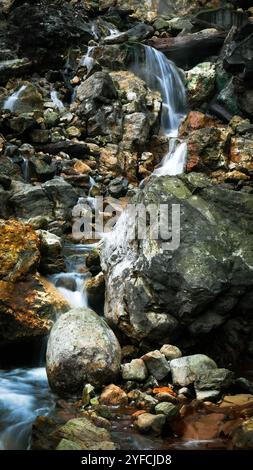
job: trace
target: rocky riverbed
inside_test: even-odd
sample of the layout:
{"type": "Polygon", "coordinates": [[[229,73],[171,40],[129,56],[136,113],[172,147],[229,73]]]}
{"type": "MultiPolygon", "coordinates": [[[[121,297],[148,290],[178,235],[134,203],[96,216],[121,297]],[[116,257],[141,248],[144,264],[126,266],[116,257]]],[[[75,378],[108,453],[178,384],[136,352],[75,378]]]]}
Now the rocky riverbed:
{"type": "Polygon", "coordinates": [[[253,315],[253,86],[253,9],[247,1],[191,0],[157,1],[113,0],[29,1],[3,0],[0,5],[0,392],[0,449],[109,449],[253,449],[253,315]],[[133,206],[139,208],[139,220],[150,229],[136,238],[136,213],[130,212],[133,206]],[[159,208],[161,230],[156,233],[151,207],[159,208]]]}

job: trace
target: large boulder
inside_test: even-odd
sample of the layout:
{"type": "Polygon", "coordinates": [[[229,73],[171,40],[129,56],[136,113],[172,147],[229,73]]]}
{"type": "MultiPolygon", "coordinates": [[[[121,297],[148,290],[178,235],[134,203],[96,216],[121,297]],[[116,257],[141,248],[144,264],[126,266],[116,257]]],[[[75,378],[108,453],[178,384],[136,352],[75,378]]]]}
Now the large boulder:
{"type": "Polygon", "coordinates": [[[9,33],[10,39],[14,39],[16,44],[28,53],[32,57],[37,54],[37,61],[46,57],[46,53],[50,51],[48,60],[54,59],[56,52],[60,52],[64,48],[81,41],[85,43],[94,38],[89,24],[87,24],[84,12],[77,13],[74,8],[66,2],[59,4],[52,2],[28,2],[14,8],[9,16],[9,33]],[[37,52],[40,51],[40,56],[37,52]]]}
{"type": "Polygon", "coordinates": [[[69,305],[52,284],[38,274],[25,277],[27,278],[16,282],[0,281],[0,344],[2,345],[6,343],[29,339],[40,336],[47,336],[52,326],[56,315],[60,313],[65,312],[69,309],[69,305]]]}
{"type": "Polygon", "coordinates": [[[171,227],[171,210],[173,203],[180,212],[180,219],[174,217],[172,233],[151,237],[148,229],[146,239],[133,239],[133,229],[136,225],[135,214],[130,208],[123,213],[110,237],[106,238],[102,252],[102,265],[106,281],[106,292],[105,315],[109,323],[122,331],[132,339],[161,345],[167,342],[176,342],[185,352],[197,347],[215,357],[217,350],[220,357],[228,353],[230,360],[239,355],[242,350],[250,348],[252,323],[251,306],[253,295],[252,247],[253,215],[253,194],[238,192],[212,184],[208,178],[200,174],[192,173],[176,177],[166,177],[153,178],[132,202],[140,204],[141,214],[144,218],[145,208],[151,203],[155,205],[168,204],[169,231],[171,227]],[[180,238],[176,223],[176,219],[180,224],[180,238]],[[169,245],[164,242],[166,235],[170,241],[169,245]]]}
{"type": "Polygon", "coordinates": [[[111,382],[116,379],[120,369],[121,351],[119,344],[114,334],[102,318],[90,309],[74,309],[63,315],[58,319],[51,331],[48,343],[47,352],[47,370],[49,382],[52,389],[61,395],[76,393],[81,393],[85,383],[90,383],[95,386],[98,387],[111,382]]]}
{"type": "Polygon", "coordinates": [[[0,344],[38,336],[44,336],[48,334],[52,325],[52,321],[57,313],[67,312],[69,306],[52,284],[38,274],[37,271],[40,259],[40,240],[37,234],[30,226],[15,220],[4,221],[0,220],[0,344]]]}

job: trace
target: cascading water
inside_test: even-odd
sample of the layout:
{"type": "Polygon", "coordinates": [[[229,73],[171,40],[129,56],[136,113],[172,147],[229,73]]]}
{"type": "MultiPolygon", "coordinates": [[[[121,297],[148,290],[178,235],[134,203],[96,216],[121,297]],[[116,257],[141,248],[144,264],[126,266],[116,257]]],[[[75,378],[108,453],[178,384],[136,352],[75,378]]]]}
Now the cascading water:
{"type": "Polygon", "coordinates": [[[8,111],[14,112],[15,110],[15,105],[18,99],[22,93],[26,88],[26,85],[22,85],[20,88],[6,99],[3,105],[3,109],[10,110],[8,111]]]}
{"type": "Polygon", "coordinates": [[[27,158],[23,158],[23,160],[21,166],[22,171],[25,182],[28,183],[30,178],[29,169],[29,160],[27,158]]]}
{"type": "Polygon", "coordinates": [[[9,371],[0,370],[0,406],[1,410],[0,429],[0,450],[20,450],[29,448],[29,443],[32,426],[32,424],[38,415],[46,415],[53,409],[55,402],[52,394],[49,389],[47,379],[46,371],[44,367],[38,368],[20,368],[9,371]]]}
{"type": "Polygon", "coordinates": [[[50,96],[55,108],[60,111],[63,111],[65,108],[64,104],[62,102],[58,97],[58,94],[56,90],[51,90],[50,96]]]}
{"type": "Polygon", "coordinates": [[[91,70],[93,66],[94,62],[94,57],[93,59],[92,54],[94,47],[95,46],[89,46],[87,51],[86,55],[82,57],[80,61],[80,65],[84,66],[87,68],[87,72],[88,74],[91,70]]]}
{"type": "Polygon", "coordinates": [[[164,54],[149,46],[143,46],[142,49],[136,48],[134,52],[134,60],[131,68],[135,74],[144,80],[151,89],[159,91],[161,95],[162,101],[161,130],[162,134],[170,138],[169,150],[162,163],[161,167],[155,170],[153,174],[157,176],[166,175],[177,175],[183,172],[187,156],[187,147],[185,143],[178,143],[177,137],[179,127],[186,113],[186,96],[185,87],[180,73],[174,63],[168,60],[164,54]]]}
{"type": "Polygon", "coordinates": [[[183,173],[187,156],[187,142],[182,142],[178,144],[176,139],[171,139],[169,152],[165,157],[163,161],[161,166],[155,170],[154,169],[153,175],[158,176],[162,176],[167,175],[174,176],[183,173]]]}

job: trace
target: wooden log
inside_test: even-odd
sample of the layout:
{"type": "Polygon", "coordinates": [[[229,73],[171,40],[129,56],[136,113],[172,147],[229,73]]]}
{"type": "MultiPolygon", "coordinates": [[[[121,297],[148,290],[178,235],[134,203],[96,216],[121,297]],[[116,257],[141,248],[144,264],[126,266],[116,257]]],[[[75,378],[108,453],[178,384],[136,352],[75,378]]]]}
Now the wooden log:
{"type": "Polygon", "coordinates": [[[192,61],[197,63],[199,59],[210,56],[211,55],[217,53],[222,46],[227,35],[227,32],[223,31],[218,31],[214,29],[207,29],[199,32],[182,36],[163,38],[153,38],[147,42],[149,45],[166,54],[171,59],[180,65],[187,64],[187,62],[191,63],[192,61]]]}
{"type": "Polygon", "coordinates": [[[99,154],[94,152],[90,150],[88,145],[85,143],[75,143],[69,140],[65,140],[60,142],[37,145],[34,146],[36,151],[50,154],[51,155],[56,155],[62,152],[68,154],[72,158],[77,158],[81,160],[87,158],[91,155],[95,156],[99,156],[99,154]]]}

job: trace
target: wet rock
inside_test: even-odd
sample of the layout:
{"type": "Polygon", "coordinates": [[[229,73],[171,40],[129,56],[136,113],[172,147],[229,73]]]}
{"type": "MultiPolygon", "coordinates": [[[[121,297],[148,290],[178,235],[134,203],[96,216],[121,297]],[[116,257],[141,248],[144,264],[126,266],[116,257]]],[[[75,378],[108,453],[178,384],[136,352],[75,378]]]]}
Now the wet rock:
{"type": "Polygon", "coordinates": [[[201,401],[205,401],[216,402],[218,401],[221,395],[221,391],[219,390],[197,390],[196,393],[196,398],[201,401]]]}
{"type": "Polygon", "coordinates": [[[39,262],[40,254],[39,249],[40,245],[39,238],[31,227],[15,220],[4,221],[0,219],[0,278],[2,281],[15,282],[24,278],[28,274],[36,271],[39,262]]]}
{"type": "Polygon", "coordinates": [[[16,341],[29,339],[33,337],[44,336],[48,335],[53,323],[55,316],[60,313],[66,312],[69,308],[68,304],[50,282],[38,275],[31,275],[14,283],[7,281],[0,281],[0,340],[1,344],[16,341]]]}
{"type": "Polygon", "coordinates": [[[78,197],[76,192],[73,187],[61,178],[56,176],[55,178],[43,184],[42,187],[49,199],[53,201],[54,209],[54,214],[57,219],[70,220],[72,215],[72,209],[75,205],[77,201],[78,197]]]}
{"type": "Polygon", "coordinates": [[[14,92],[18,92],[17,98],[13,104],[12,111],[17,114],[28,113],[32,112],[36,110],[41,110],[43,106],[43,100],[40,91],[37,86],[31,83],[27,82],[21,82],[18,89],[14,90],[14,92]]]}
{"type": "Polygon", "coordinates": [[[3,188],[5,190],[9,190],[11,185],[11,178],[6,175],[1,175],[0,173],[0,184],[3,188]]]}
{"type": "Polygon", "coordinates": [[[161,347],[160,352],[166,357],[167,361],[168,361],[179,358],[182,356],[182,353],[178,347],[172,345],[166,344],[161,347]]]}
{"type": "Polygon", "coordinates": [[[214,91],[215,87],[215,80],[216,76],[215,71],[215,65],[209,62],[205,62],[198,65],[186,73],[186,81],[187,79],[186,87],[188,91],[188,97],[190,105],[198,105],[207,101],[210,97],[214,91]]]}
{"type": "Polygon", "coordinates": [[[34,129],[30,134],[30,136],[32,143],[37,144],[45,144],[51,141],[51,134],[49,130],[43,129],[34,129]]]}
{"type": "Polygon", "coordinates": [[[240,377],[235,380],[235,384],[238,388],[246,393],[253,394],[253,382],[243,377],[240,377]]]}
{"type": "Polygon", "coordinates": [[[166,416],[162,414],[155,415],[148,413],[144,413],[137,417],[136,424],[136,426],[140,432],[146,433],[147,432],[152,431],[156,434],[161,434],[161,433],[166,421],[166,416]]]}
{"type": "Polygon", "coordinates": [[[126,405],[128,402],[128,398],[126,393],[119,387],[113,384],[111,384],[105,388],[100,396],[99,400],[100,404],[102,404],[112,406],[126,405]]]}
{"type": "Polygon", "coordinates": [[[116,101],[118,96],[117,91],[109,74],[105,72],[96,72],[89,78],[82,83],[77,89],[77,97],[80,102],[78,109],[78,115],[83,123],[86,127],[88,136],[105,135],[111,136],[114,138],[119,138],[121,134],[122,118],[121,108],[120,104],[116,101]],[[114,127],[112,130],[112,121],[114,127]]]}
{"type": "Polygon", "coordinates": [[[81,445],[74,442],[68,439],[61,439],[61,440],[56,449],[57,450],[62,450],[66,451],[75,450],[82,450],[82,449],[81,445]]]}
{"type": "Polygon", "coordinates": [[[217,366],[213,360],[206,356],[202,354],[197,354],[195,355],[182,357],[182,358],[172,360],[170,363],[171,370],[173,382],[175,384],[183,386],[186,386],[194,382],[201,372],[206,372],[217,368],[217,366]]]}
{"type": "Polygon", "coordinates": [[[124,380],[130,380],[140,382],[145,381],[146,378],[147,380],[148,375],[148,371],[144,362],[142,359],[133,359],[130,363],[124,364],[121,367],[122,372],[122,376],[124,380]]]}
{"type": "Polygon", "coordinates": [[[222,401],[219,405],[221,409],[224,408],[228,407],[236,409],[239,405],[239,407],[244,406],[252,406],[253,404],[253,395],[251,394],[239,394],[235,395],[228,395],[223,397],[222,401]]]}
{"type": "Polygon", "coordinates": [[[245,320],[246,332],[242,333],[241,316],[242,311],[236,307],[238,300],[246,316],[248,297],[253,285],[250,252],[251,240],[248,234],[251,230],[252,208],[252,195],[235,191],[212,184],[211,180],[200,174],[192,173],[177,178],[173,177],[153,178],[138,195],[134,200],[147,206],[151,203],[181,204],[181,231],[180,244],[171,245],[171,250],[163,250],[163,239],[139,241],[127,239],[127,228],[134,224],[129,213],[125,213],[119,220],[116,228],[105,242],[101,254],[101,263],[105,275],[107,292],[105,306],[105,315],[110,322],[129,336],[138,340],[145,338],[152,344],[176,341],[180,334],[182,348],[189,346],[185,331],[190,331],[191,345],[204,345],[206,353],[214,355],[216,347],[220,358],[229,343],[222,342],[222,352],[220,347],[221,343],[217,336],[217,332],[231,331],[228,342],[233,344],[232,336],[237,338],[237,348],[231,348],[236,356],[250,341],[249,333],[251,326],[250,313],[245,320]],[[239,223],[236,213],[243,213],[239,223]],[[239,281],[240,289],[235,288],[239,281]],[[236,327],[232,325],[236,318],[236,327]],[[210,340],[210,333],[215,331],[210,340]],[[231,271],[232,265],[237,267],[231,271]],[[233,323],[229,322],[233,316],[233,323]]]}
{"type": "Polygon", "coordinates": [[[31,178],[33,177],[37,179],[38,181],[42,182],[46,182],[46,181],[51,179],[55,176],[56,172],[56,167],[54,164],[48,163],[47,159],[46,159],[42,156],[43,157],[36,156],[34,156],[29,159],[29,163],[31,178]]]}
{"type": "Polygon", "coordinates": [[[64,271],[65,267],[65,263],[62,254],[62,245],[61,238],[47,231],[44,230],[40,230],[37,232],[39,236],[41,244],[40,249],[41,256],[40,265],[40,271],[44,274],[52,274],[64,271]]]}
{"type": "Polygon", "coordinates": [[[29,59],[25,58],[13,58],[15,59],[3,60],[5,61],[0,61],[0,84],[1,86],[6,84],[8,80],[14,77],[18,78],[29,72],[32,66],[32,62],[29,59]]]}
{"type": "MultiPolygon", "coordinates": [[[[60,428],[57,430],[57,434],[60,438],[71,442],[72,447],[74,446],[79,448],[83,450],[115,450],[116,448],[115,444],[112,442],[110,434],[107,430],[101,427],[95,426],[89,419],[82,417],[84,418],[76,418],[70,420],[60,428]]],[[[70,450],[69,442],[66,446],[61,440],[60,445],[61,450],[70,450]]]]}
{"type": "Polygon", "coordinates": [[[196,391],[207,390],[226,390],[230,388],[234,380],[234,376],[233,372],[227,369],[212,369],[214,370],[209,370],[202,372],[198,375],[196,380],[194,384],[196,391]]]}
{"type": "Polygon", "coordinates": [[[232,438],[232,442],[234,449],[240,450],[244,449],[246,450],[253,449],[253,418],[249,418],[251,419],[246,420],[237,428],[233,434],[232,438]]]}
{"type": "Polygon", "coordinates": [[[97,309],[101,308],[101,305],[103,305],[105,292],[105,285],[104,276],[102,272],[90,279],[88,279],[85,283],[85,288],[87,293],[88,301],[89,305],[96,310],[97,309]]]}
{"type": "Polygon", "coordinates": [[[170,367],[167,360],[166,361],[165,357],[160,351],[156,350],[148,353],[143,356],[142,357],[142,361],[143,360],[150,374],[154,376],[157,380],[161,380],[165,378],[169,373],[170,371],[170,367]]]}
{"type": "Polygon", "coordinates": [[[17,116],[13,117],[8,120],[8,125],[11,130],[18,136],[33,128],[36,124],[36,122],[34,118],[31,114],[32,113],[22,113],[17,116]]]}
{"type": "Polygon", "coordinates": [[[40,3],[32,5],[28,3],[18,6],[12,12],[9,17],[10,39],[16,43],[32,57],[36,57],[39,60],[46,59],[55,66],[56,58],[59,60],[58,53],[64,48],[81,41],[88,41],[93,38],[90,27],[86,22],[82,14],[76,14],[74,8],[64,1],[60,6],[52,3],[48,3],[44,4],[42,9],[40,3]],[[40,49],[41,56],[35,54],[40,49]],[[50,50],[51,57],[46,57],[50,50]]]}
{"type": "Polygon", "coordinates": [[[172,420],[178,416],[179,416],[179,407],[171,403],[166,402],[162,402],[155,406],[155,411],[157,415],[161,414],[165,415],[167,420],[172,420]]]}
{"type": "Polygon", "coordinates": [[[104,43],[107,44],[118,44],[126,42],[135,43],[149,38],[153,35],[154,31],[153,27],[144,23],[139,23],[141,24],[138,24],[132,28],[122,33],[104,38],[104,43]]]}
{"type": "Polygon", "coordinates": [[[120,368],[121,352],[118,342],[112,331],[103,320],[94,311],[87,309],[73,309],[59,318],[55,324],[51,332],[48,343],[47,354],[47,370],[50,386],[61,395],[81,392],[85,383],[89,383],[97,387],[112,381],[117,377],[120,368]]]}
{"type": "Polygon", "coordinates": [[[110,183],[108,187],[109,194],[114,197],[117,198],[126,195],[128,187],[128,183],[129,184],[127,179],[123,177],[119,177],[114,179],[110,182],[110,183]]]}
{"type": "Polygon", "coordinates": [[[44,216],[47,218],[53,217],[53,203],[48,197],[45,191],[39,186],[34,186],[15,181],[16,182],[12,181],[12,195],[10,199],[10,203],[14,213],[17,218],[26,219],[30,219],[39,216],[44,216]]]}
{"type": "Polygon", "coordinates": [[[239,170],[246,170],[253,171],[253,159],[252,155],[253,147],[253,138],[236,137],[232,137],[231,141],[230,154],[230,161],[234,169],[239,170]]]}
{"type": "Polygon", "coordinates": [[[178,402],[177,398],[169,393],[164,392],[160,392],[155,395],[156,399],[160,402],[164,402],[168,403],[177,404],[178,402]]]}
{"type": "Polygon", "coordinates": [[[187,167],[188,171],[194,171],[195,169],[214,170],[221,168],[226,168],[228,161],[227,149],[232,134],[230,128],[214,128],[207,127],[191,132],[188,139],[188,158],[187,167]]]}

